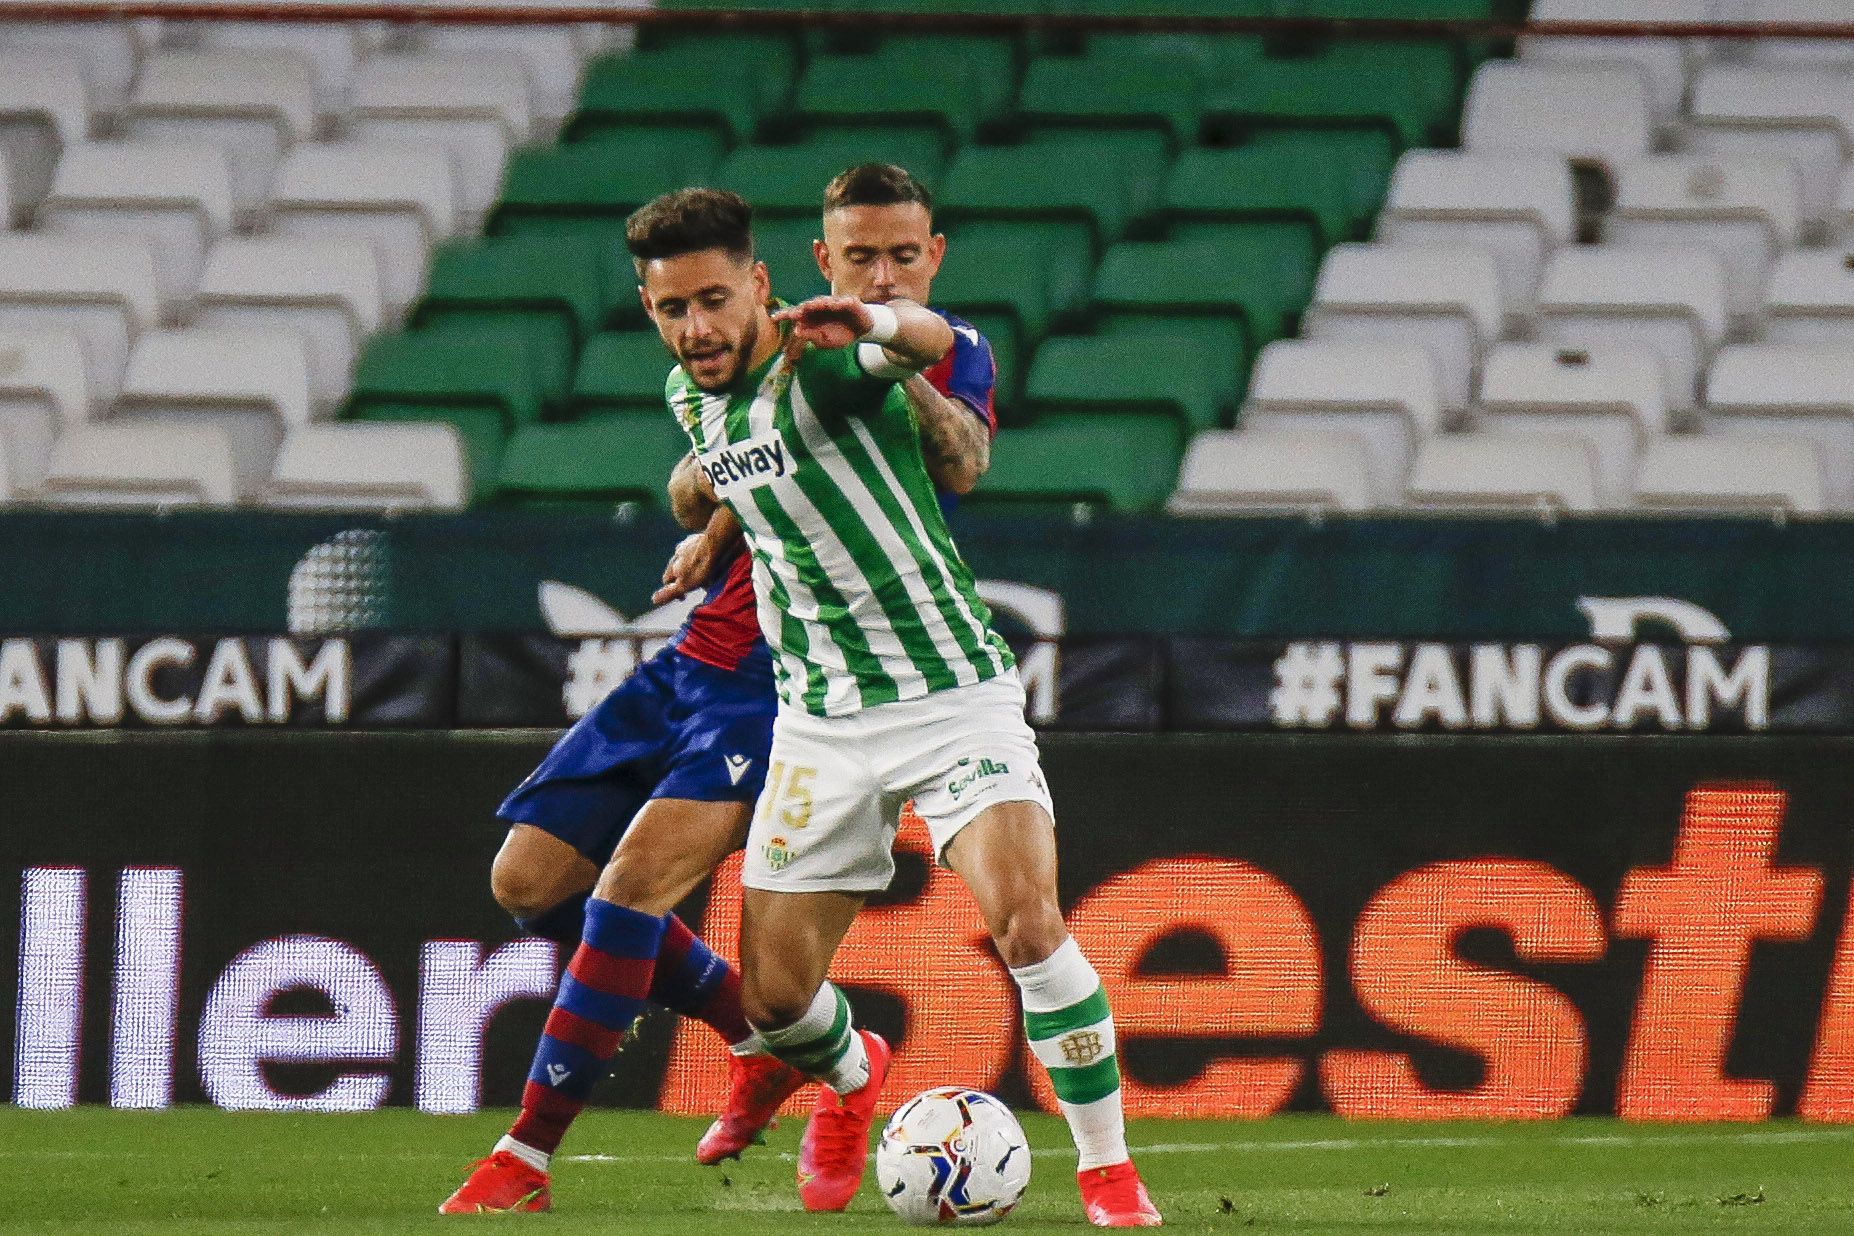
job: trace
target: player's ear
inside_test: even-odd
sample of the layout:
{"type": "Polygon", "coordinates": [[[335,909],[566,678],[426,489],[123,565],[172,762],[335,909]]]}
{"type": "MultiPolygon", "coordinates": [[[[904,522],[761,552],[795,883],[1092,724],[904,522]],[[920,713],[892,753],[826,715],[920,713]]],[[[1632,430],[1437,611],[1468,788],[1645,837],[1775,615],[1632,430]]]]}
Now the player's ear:
{"type": "Polygon", "coordinates": [[[640,282],[637,289],[641,304],[647,316],[654,318],[654,306],[652,298],[645,285],[640,282]]]}
{"type": "Polygon", "coordinates": [[[820,239],[813,239],[813,250],[814,260],[820,272],[827,281],[832,279],[830,256],[830,252],[826,243],[820,239]]]}
{"type": "Polygon", "coordinates": [[[763,305],[767,303],[771,297],[770,278],[769,270],[764,261],[754,260],[752,274],[756,296],[755,303],[763,305]]]}
{"type": "Polygon", "coordinates": [[[925,254],[929,279],[936,275],[944,259],[947,246],[947,237],[942,233],[935,233],[930,238],[925,254]]]}

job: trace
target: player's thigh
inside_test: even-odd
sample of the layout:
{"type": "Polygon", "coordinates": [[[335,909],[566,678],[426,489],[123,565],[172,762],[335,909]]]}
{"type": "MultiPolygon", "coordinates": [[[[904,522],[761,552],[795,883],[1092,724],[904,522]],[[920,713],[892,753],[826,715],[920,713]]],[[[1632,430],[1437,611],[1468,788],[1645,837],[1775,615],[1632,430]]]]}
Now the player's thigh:
{"type": "Polygon", "coordinates": [[[884,795],[852,724],[782,713],[774,729],[767,775],[749,829],[742,872],[744,887],[786,894],[829,893],[864,895],[886,889],[893,877],[893,823],[884,813],[884,795]]]}
{"type": "Polygon", "coordinates": [[[752,810],[751,802],[651,798],[625,831],[610,862],[598,877],[597,896],[648,914],[666,914],[711,874],[721,861],[743,844],[752,810]]]}
{"type": "Polygon", "coordinates": [[[861,894],[837,892],[788,893],[749,888],[743,891],[741,951],[743,1008],[750,1022],[765,1029],[790,1025],[803,1015],[828,973],[831,960],[865,900],[861,894]]]}
{"type": "Polygon", "coordinates": [[[518,823],[511,826],[491,866],[491,889],[496,901],[513,915],[523,918],[535,917],[572,896],[593,887],[599,876],[599,867],[570,843],[534,824],[518,823]]]}
{"type": "Polygon", "coordinates": [[[1053,819],[1040,803],[1017,799],[988,806],[951,837],[942,855],[944,863],[966,883],[1007,966],[1016,968],[1043,960],[1067,938],[1057,892],[1057,852],[1053,819]]]}

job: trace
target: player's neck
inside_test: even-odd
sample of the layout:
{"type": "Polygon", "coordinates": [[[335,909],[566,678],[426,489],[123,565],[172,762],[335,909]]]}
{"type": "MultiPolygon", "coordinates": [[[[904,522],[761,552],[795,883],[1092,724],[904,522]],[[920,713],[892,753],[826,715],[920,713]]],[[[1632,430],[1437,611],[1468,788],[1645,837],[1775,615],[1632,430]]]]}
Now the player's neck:
{"type": "Polygon", "coordinates": [[[785,341],[785,325],[771,321],[770,314],[762,317],[755,347],[747,359],[745,373],[755,373],[783,348],[785,341]]]}

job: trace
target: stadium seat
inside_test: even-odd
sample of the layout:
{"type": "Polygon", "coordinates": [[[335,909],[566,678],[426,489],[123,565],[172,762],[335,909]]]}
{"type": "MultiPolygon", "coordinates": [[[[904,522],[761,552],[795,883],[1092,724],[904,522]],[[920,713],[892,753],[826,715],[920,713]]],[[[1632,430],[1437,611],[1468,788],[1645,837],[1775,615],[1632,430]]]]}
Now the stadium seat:
{"type": "Polygon", "coordinates": [[[154,256],[159,290],[164,301],[181,305],[193,300],[208,245],[231,230],[235,218],[231,178],[223,151],[216,146],[168,142],[132,141],[78,144],[67,148],[59,163],[51,189],[37,214],[40,231],[69,235],[125,236],[146,242],[154,256]]]}
{"type": "Polygon", "coordinates": [[[1213,431],[1197,434],[1186,449],[1177,489],[1165,505],[1169,515],[1212,516],[1253,513],[1363,511],[1382,505],[1383,494],[1373,478],[1369,451],[1360,439],[1344,431],[1246,428],[1238,432],[1213,431]]]}
{"type": "Polygon", "coordinates": [[[565,136],[574,142],[602,129],[631,127],[640,124],[668,125],[708,132],[719,145],[729,147],[751,139],[763,113],[783,107],[790,94],[794,60],[790,44],[778,36],[722,35],[656,50],[606,56],[588,65],[577,111],[565,126],[565,136]],[[726,64],[734,71],[717,75],[714,65],[726,64]]]}
{"type": "Polygon", "coordinates": [[[1539,314],[1539,336],[1548,342],[1589,350],[1629,341],[1650,347],[1660,356],[1666,372],[1669,409],[1682,412],[1695,406],[1698,376],[1726,329],[1725,269],[1716,257],[1703,251],[1621,249],[1605,247],[1571,247],[1557,253],[1548,263],[1542,285],[1539,314]]]}
{"type": "Polygon", "coordinates": [[[1258,358],[1253,380],[1239,420],[1243,430],[1331,433],[1349,436],[1363,447],[1374,497],[1385,500],[1400,495],[1417,443],[1441,430],[1443,417],[1435,365],[1426,350],[1394,344],[1284,340],[1270,344],[1258,358]]]}
{"type": "Polygon", "coordinates": [[[0,233],[0,328],[68,328],[81,339],[93,391],[100,402],[114,399],[134,335],[157,324],[162,313],[153,257],[146,244],[129,240],[0,233]]]}
{"type": "Polygon", "coordinates": [[[1425,84],[1413,79],[1406,66],[1391,61],[1378,65],[1350,56],[1309,56],[1257,61],[1233,80],[1206,92],[1202,105],[1204,133],[1225,145],[1258,129],[1311,126],[1381,129],[1402,147],[1420,146],[1446,136],[1432,126],[1433,113],[1425,84]]]}
{"type": "Polygon", "coordinates": [[[1778,69],[1728,64],[1703,67],[1694,81],[1685,140],[1688,148],[1715,156],[1756,156],[1788,158],[1796,167],[1801,180],[1803,221],[1811,228],[1823,227],[1832,206],[1849,145],[1854,142],[1854,97],[1842,75],[1828,69],[1778,69]]]}
{"type": "MultiPolygon", "coordinates": [[[[1042,143],[1034,147],[969,147],[951,165],[936,213],[950,227],[971,220],[1007,219],[1055,222],[1083,227],[1096,249],[1122,237],[1134,215],[1146,204],[1135,200],[1128,185],[1134,169],[1103,175],[1101,152],[1087,141],[1042,143]]],[[[1163,151],[1155,147],[1150,152],[1154,168],[1163,164],[1163,151]]]]}
{"type": "Polygon", "coordinates": [[[653,413],[619,412],[576,423],[526,426],[514,434],[503,460],[497,492],[498,501],[528,504],[640,502],[663,506],[670,472],[688,451],[688,438],[675,420],[661,410],[653,413]]]}
{"type": "Polygon", "coordinates": [[[307,348],[301,339],[285,330],[187,329],[144,333],[135,343],[111,419],[150,420],[165,425],[211,425],[223,430],[230,448],[240,493],[252,493],[269,477],[279,443],[287,427],[307,422],[311,414],[307,348]]]}
{"type": "Polygon", "coordinates": [[[1007,447],[993,453],[990,469],[966,501],[978,503],[999,502],[1097,506],[1118,512],[1137,513],[1157,511],[1175,487],[1182,448],[1177,426],[1166,419],[1137,414],[1099,413],[1049,417],[1011,431],[1007,447]]]}
{"type": "MultiPolygon", "coordinates": [[[[773,294],[792,302],[828,291],[828,286],[815,261],[813,243],[820,237],[821,227],[818,216],[781,218],[754,222],[753,233],[756,255],[768,265],[773,294]]],[[[641,326],[645,321],[639,304],[628,324],[641,326]]],[[[613,324],[624,324],[626,319],[616,317],[613,324]]]]}
{"type": "Polygon", "coordinates": [[[1424,443],[1418,451],[1406,489],[1409,505],[1421,509],[1493,514],[1591,512],[1602,507],[1596,469],[1587,444],[1577,437],[1483,433],[1441,435],[1424,443]]]}
{"type": "Polygon", "coordinates": [[[1353,224],[1347,166],[1318,143],[1254,143],[1230,149],[1193,148],[1182,152],[1167,175],[1161,209],[1165,218],[1173,223],[1220,222],[1283,219],[1304,223],[1311,229],[1314,242],[1323,246],[1347,239],[1353,224]]]}
{"type": "Polygon", "coordinates": [[[229,438],[223,428],[207,425],[171,425],[131,420],[88,424],[68,429],[55,443],[46,476],[35,494],[38,501],[58,506],[158,508],[235,505],[243,496],[229,438]]]}
{"type": "Polygon", "coordinates": [[[1764,338],[1773,342],[1837,344],[1854,348],[1854,252],[1834,248],[1829,250],[1797,250],[1782,255],[1773,271],[1766,297],[1764,338]]]}
{"type": "Polygon", "coordinates": [[[454,175],[445,153],[429,146],[338,144],[308,144],[292,151],[279,171],[272,209],[272,228],[277,233],[299,239],[328,240],[366,239],[380,260],[382,290],[389,318],[403,312],[421,288],[431,246],[459,232],[462,223],[454,175]]]}
{"type": "MultiPolygon", "coordinates": [[[[1844,39],[1804,39],[1761,38],[1750,41],[1747,51],[1753,62],[1782,66],[1823,66],[1854,70],[1854,43],[1844,39]]],[[[1846,24],[1850,12],[1843,0],[1752,0],[1748,16],[1751,21],[1762,23],[1801,23],[1846,24]]]]}
{"type": "Polygon", "coordinates": [[[1839,190],[1836,196],[1827,233],[1828,243],[1854,251],[1854,163],[1844,173],[1839,190]]]}
{"type": "Polygon", "coordinates": [[[256,51],[163,51],[147,57],[136,80],[127,113],[127,135],[139,138],[216,144],[225,151],[233,183],[234,201],[252,203],[264,200],[283,155],[294,144],[312,137],[315,126],[315,89],[306,63],[294,54],[256,51]]]}
{"type": "MultiPolygon", "coordinates": [[[[965,70],[964,79],[977,94],[980,116],[994,116],[1004,112],[1018,93],[1020,76],[1017,41],[1009,36],[955,33],[898,32],[882,35],[873,48],[883,65],[906,61],[931,67],[959,64],[965,70]]],[[[1007,6],[1001,3],[987,10],[984,0],[974,0],[974,12],[1004,12],[1007,6]]],[[[1037,0],[1013,0],[1027,11],[1036,11],[1037,0]]]]}
{"type": "Polygon", "coordinates": [[[938,140],[926,135],[893,130],[874,130],[867,134],[831,134],[787,146],[743,146],[729,155],[714,174],[714,184],[740,193],[753,203],[756,221],[774,217],[801,216],[814,219],[820,214],[824,188],[838,173],[862,162],[898,163],[931,189],[939,185],[944,169],[944,157],[938,140]]]}
{"type": "MultiPolygon", "coordinates": [[[[1272,233],[1232,231],[1225,235],[1166,242],[1124,242],[1109,249],[1097,272],[1091,301],[1106,333],[1117,333],[1134,318],[1194,319],[1205,328],[1198,332],[1208,355],[1251,356],[1261,347],[1288,332],[1292,319],[1306,303],[1312,275],[1306,254],[1281,245],[1272,233]]],[[[1136,333],[1151,333],[1158,326],[1140,325],[1136,333]]],[[[1173,332],[1175,323],[1161,328],[1173,332]]]]}
{"type": "Polygon", "coordinates": [[[982,125],[995,118],[985,102],[996,95],[978,65],[937,63],[880,51],[863,55],[814,55],[797,85],[791,110],[785,121],[803,132],[873,127],[914,129],[939,134],[949,146],[973,143],[982,125]]]}
{"type": "Polygon", "coordinates": [[[1462,125],[1462,147],[1475,154],[1511,153],[1552,154],[1606,170],[1649,153],[1654,136],[1647,85],[1633,67],[1544,66],[1492,60],[1478,68],[1468,90],[1462,125]]]}
{"type": "Polygon", "coordinates": [[[226,328],[282,328],[300,337],[308,350],[310,395],[317,406],[329,406],[344,395],[361,342],[381,329],[385,314],[378,258],[364,239],[309,241],[268,237],[231,237],[214,246],[203,271],[194,321],[196,325],[226,328]]]}
{"type": "Polygon", "coordinates": [[[1079,128],[1140,127],[1160,132],[1175,146],[1191,145],[1197,138],[1201,87],[1195,59],[1151,53],[1132,55],[1117,52],[1076,57],[1038,56],[1028,66],[1017,109],[1021,123],[1031,127],[1079,128]]]}
{"type": "Polygon", "coordinates": [[[1833,510],[1854,510],[1854,350],[1837,345],[1755,344],[1723,348],[1709,373],[1706,389],[1705,423],[1709,432],[1764,434],[1774,432],[1809,439],[1815,446],[1824,471],[1824,499],[1833,510]]]}
{"type": "Polygon", "coordinates": [[[0,480],[17,492],[35,488],[45,475],[53,441],[62,428],[82,424],[91,418],[92,396],[81,343],[74,333],[60,330],[0,329],[0,436],[7,443],[7,467],[0,480]]]}
{"type": "Polygon", "coordinates": [[[599,333],[591,338],[581,354],[573,382],[571,402],[576,418],[617,412],[647,412],[663,417],[666,378],[674,363],[658,335],[649,331],[599,333]]]}
{"type": "Polygon", "coordinates": [[[62,149],[89,140],[94,119],[79,62],[69,56],[6,49],[0,42],[0,150],[8,169],[6,196],[0,203],[0,223],[24,222],[48,190],[62,149]]]}
{"type": "Polygon", "coordinates": [[[435,145],[448,152],[457,188],[458,203],[471,227],[495,200],[510,149],[531,139],[534,125],[527,80],[519,64],[465,61],[439,56],[384,54],[366,61],[356,81],[349,135],[358,141],[435,145]]]}
{"type": "Polygon", "coordinates": [[[1674,156],[1657,156],[1625,165],[1620,173],[1616,206],[1604,222],[1604,241],[1631,247],[1704,250],[1720,258],[1725,270],[1728,313],[1746,323],[1757,317],[1777,254],[1797,243],[1800,220],[1800,184],[1791,164],[1775,159],[1674,156]]]}
{"type": "Polygon", "coordinates": [[[1539,344],[1512,343],[1497,346],[1486,362],[1475,419],[1478,425],[1508,434],[1540,433],[1582,439],[1592,450],[1598,472],[1599,492],[1606,506],[1626,502],[1640,451],[1648,440],[1668,430],[1666,382],[1658,354],[1640,345],[1616,344],[1586,350],[1539,344]]]}
{"type": "Polygon", "coordinates": [[[310,71],[316,111],[324,117],[339,116],[347,110],[359,64],[365,55],[377,48],[362,23],[314,22],[207,21],[188,23],[195,44],[211,50],[275,52],[299,57],[310,71]]]}
{"type": "Polygon", "coordinates": [[[1535,304],[1545,255],[1576,239],[1576,210],[1572,178],[1564,160],[1548,156],[1480,155],[1425,150],[1408,152],[1398,161],[1377,229],[1377,240],[1394,244],[1467,245],[1487,248],[1498,265],[1505,303],[1535,304]]]}
{"type": "Polygon", "coordinates": [[[1796,436],[1723,434],[1716,436],[1682,436],[1659,439],[1650,445],[1641,462],[1635,485],[1635,503],[1641,508],[1693,513],[1744,513],[1776,516],[1821,512],[1827,509],[1821,463],[1813,442],[1796,436]]]}
{"type": "MultiPolygon", "coordinates": [[[[1684,99],[1692,56],[1689,47],[1678,38],[1570,38],[1553,36],[1521,39],[1517,50],[1522,63],[1530,65],[1616,65],[1634,68],[1647,81],[1655,126],[1664,131],[1677,119],[1684,99]]],[[[1612,21],[1645,25],[1707,23],[1713,18],[1712,0],[1536,0],[1530,13],[1533,21],[1612,21]]]]}
{"type": "Polygon", "coordinates": [[[413,41],[418,51],[478,63],[519,65],[529,80],[532,111],[542,131],[551,135],[574,108],[585,58],[568,25],[454,25],[432,24],[414,27],[413,41]]]}
{"type": "MultiPolygon", "coordinates": [[[[82,84],[89,105],[108,115],[120,111],[128,99],[129,87],[136,74],[138,51],[129,21],[70,21],[16,22],[0,18],[0,53],[24,53],[28,60],[44,64],[73,61],[78,71],[76,80],[82,84]]],[[[4,83],[17,69],[0,70],[0,83],[4,83]]]]}
{"type": "Polygon", "coordinates": [[[965,319],[982,332],[991,346],[997,368],[997,403],[1002,407],[1013,405],[1015,389],[1023,382],[1025,365],[1036,342],[1048,332],[1054,309],[1049,270],[1036,252],[1006,238],[981,233],[975,237],[961,236],[951,241],[933,290],[934,304],[965,319]]]}
{"type": "Polygon", "coordinates": [[[1203,355],[1193,338],[1155,334],[1143,337],[1064,336],[1047,339],[1038,350],[1025,381],[1024,402],[1049,414],[1087,411],[1150,412],[1176,421],[1185,434],[1216,427],[1234,402],[1241,378],[1237,357],[1216,358],[1203,355]]]}
{"type": "Polygon", "coordinates": [[[1346,244],[1329,251],[1302,324],[1307,339],[1423,346],[1434,362],[1443,408],[1455,411],[1467,407],[1482,350],[1502,335],[1502,286],[1493,257],[1484,249],[1464,246],[1421,246],[1346,244]]]}
{"type": "MultiPolygon", "coordinates": [[[[1151,57],[1188,61],[1196,78],[1207,83],[1221,83],[1238,77],[1265,56],[1265,42],[1259,35],[1242,35],[1096,31],[1085,36],[1084,51],[1092,59],[1151,57]]],[[[1220,7],[1220,16],[1266,16],[1265,5],[1242,5],[1233,0],[1220,7]]],[[[1100,11],[1109,15],[1125,16],[1127,6],[1103,6],[1100,11]]]]}
{"type": "Polygon", "coordinates": [[[492,235],[573,233],[604,236],[611,245],[622,245],[624,219],[633,211],[678,183],[673,169],[654,159],[629,158],[597,138],[569,145],[539,145],[516,151],[510,160],[500,198],[491,209],[485,230],[492,235]]]}
{"type": "Polygon", "coordinates": [[[447,424],[304,425],[291,430],[279,452],[273,476],[258,498],[266,506],[291,509],[396,510],[457,510],[467,504],[471,492],[463,441],[456,429],[447,424]]]}

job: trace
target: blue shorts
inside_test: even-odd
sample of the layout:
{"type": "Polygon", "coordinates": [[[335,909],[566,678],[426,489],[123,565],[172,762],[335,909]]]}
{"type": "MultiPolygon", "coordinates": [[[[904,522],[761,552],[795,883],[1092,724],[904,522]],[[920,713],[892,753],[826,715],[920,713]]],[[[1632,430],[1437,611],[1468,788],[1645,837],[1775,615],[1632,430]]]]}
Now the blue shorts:
{"type": "Polygon", "coordinates": [[[534,825],[570,844],[601,867],[608,862],[627,826],[648,800],[658,798],[754,803],[763,785],[777,704],[771,681],[759,675],[725,672],[671,648],[652,657],[563,735],[532,774],[503,802],[496,815],[509,822],[534,825]]]}

